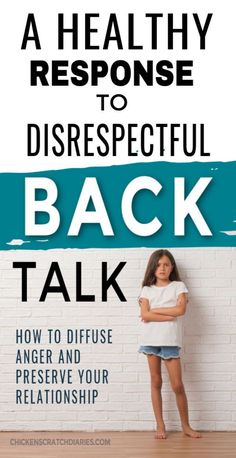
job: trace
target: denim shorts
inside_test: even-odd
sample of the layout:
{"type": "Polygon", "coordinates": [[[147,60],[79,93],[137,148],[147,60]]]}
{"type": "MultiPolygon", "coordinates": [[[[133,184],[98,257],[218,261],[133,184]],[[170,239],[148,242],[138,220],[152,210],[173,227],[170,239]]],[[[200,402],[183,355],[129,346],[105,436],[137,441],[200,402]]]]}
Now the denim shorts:
{"type": "Polygon", "coordinates": [[[141,353],[148,355],[153,355],[158,356],[163,359],[179,358],[180,356],[180,347],[176,346],[140,346],[138,352],[141,353]]]}

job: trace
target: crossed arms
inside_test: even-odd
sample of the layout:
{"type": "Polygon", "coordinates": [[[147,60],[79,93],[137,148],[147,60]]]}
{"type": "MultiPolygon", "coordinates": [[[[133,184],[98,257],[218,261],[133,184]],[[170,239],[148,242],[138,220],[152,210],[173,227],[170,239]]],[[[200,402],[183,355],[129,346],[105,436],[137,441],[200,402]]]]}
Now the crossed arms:
{"type": "Polygon", "coordinates": [[[188,297],[186,293],[179,293],[177,300],[176,305],[172,307],[159,307],[151,309],[150,308],[148,299],[144,298],[139,298],[139,302],[141,309],[141,319],[146,322],[153,321],[173,321],[177,317],[185,314],[186,310],[186,306],[188,301],[188,297]]]}

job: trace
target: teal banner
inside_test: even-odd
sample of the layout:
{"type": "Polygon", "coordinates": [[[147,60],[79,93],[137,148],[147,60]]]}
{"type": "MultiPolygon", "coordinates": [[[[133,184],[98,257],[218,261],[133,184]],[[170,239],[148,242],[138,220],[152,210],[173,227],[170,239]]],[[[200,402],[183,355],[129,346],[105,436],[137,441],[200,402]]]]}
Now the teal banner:
{"type": "MultiPolygon", "coordinates": [[[[0,250],[16,249],[25,249],[42,250],[60,248],[111,248],[134,247],[187,247],[236,246],[236,162],[184,163],[154,162],[156,163],[142,163],[117,166],[70,169],[32,173],[4,173],[0,174],[1,205],[0,250]],[[43,229],[50,220],[50,216],[46,209],[32,213],[34,207],[30,206],[30,197],[26,198],[26,182],[31,183],[31,178],[48,178],[57,192],[57,197],[52,205],[58,221],[55,232],[51,234],[43,233],[43,229]],[[77,226],[75,211],[78,203],[85,195],[85,183],[87,178],[94,178],[88,183],[96,183],[98,201],[91,196],[87,203],[86,213],[93,212],[95,220],[98,215],[98,202],[106,216],[105,220],[92,223],[82,221],[78,234],[68,235],[74,215],[74,231],[77,226]],[[25,221],[26,209],[29,220],[35,223],[34,235],[27,229],[25,221]],[[159,220],[159,228],[152,233],[140,234],[140,232],[150,232],[148,225],[152,220],[156,224],[159,220]],[[209,229],[208,233],[202,234],[197,222],[200,218],[204,227],[209,229]],[[110,234],[105,236],[103,232],[105,225],[110,227],[110,234]],[[131,182],[139,185],[132,195],[131,182]],[[200,182],[205,183],[205,188],[200,194],[200,182]],[[153,189],[145,187],[147,182],[154,185],[153,189]],[[181,223],[185,233],[179,235],[181,223]],[[131,214],[131,221],[127,217],[126,213],[131,214]],[[192,209],[187,207],[191,200],[192,209]],[[182,216],[185,208],[186,215],[182,216]],[[155,187],[160,188],[156,192],[155,187]]],[[[45,188],[35,190],[35,201],[46,201],[49,195],[45,188]]],[[[86,196],[90,190],[87,186],[86,196]]],[[[82,216],[78,212],[77,219],[82,216]]],[[[31,192],[27,187],[27,193],[31,192]]]]}

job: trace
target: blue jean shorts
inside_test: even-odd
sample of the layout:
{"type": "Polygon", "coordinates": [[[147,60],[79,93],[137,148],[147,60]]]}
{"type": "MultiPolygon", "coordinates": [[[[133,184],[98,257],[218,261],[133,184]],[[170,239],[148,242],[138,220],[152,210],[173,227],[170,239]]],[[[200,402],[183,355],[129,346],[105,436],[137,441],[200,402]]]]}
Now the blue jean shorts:
{"type": "Polygon", "coordinates": [[[138,352],[147,355],[153,355],[158,356],[163,359],[179,358],[180,356],[180,347],[176,346],[140,346],[138,352]]]}

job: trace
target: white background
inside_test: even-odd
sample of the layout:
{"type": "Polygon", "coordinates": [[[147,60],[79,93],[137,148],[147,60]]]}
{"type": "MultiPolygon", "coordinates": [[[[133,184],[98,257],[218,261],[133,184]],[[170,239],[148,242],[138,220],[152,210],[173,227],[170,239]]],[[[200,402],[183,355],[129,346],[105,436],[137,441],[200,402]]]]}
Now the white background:
{"type": "MultiPolygon", "coordinates": [[[[222,2],[210,1],[157,1],[140,2],[134,1],[118,2],[88,0],[84,2],[72,1],[58,1],[44,2],[37,0],[19,1],[5,2],[0,17],[0,33],[2,61],[1,82],[1,171],[24,171],[54,169],[124,163],[128,162],[126,148],[115,160],[111,157],[103,158],[96,156],[91,158],[45,157],[41,155],[33,158],[26,158],[26,123],[48,124],[61,123],[73,123],[81,125],[85,123],[166,123],[204,123],[206,127],[206,149],[211,152],[211,156],[204,159],[195,156],[191,159],[186,159],[181,153],[174,158],[175,162],[191,160],[229,161],[234,160],[234,117],[232,113],[235,103],[235,63],[234,54],[235,6],[233,1],[222,2]],[[193,59],[194,63],[193,73],[194,87],[159,86],[149,87],[145,86],[133,88],[131,83],[122,88],[109,84],[109,77],[97,88],[89,85],[80,88],[72,85],[68,87],[30,87],[30,59],[54,60],[59,59],[72,61],[77,60],[103,59],[110,63],[120,58],[132,62],[135,58],[145,63],[147,59],[156,61],[167,59],[173,62],[177,59],[193,59]],[[124,47],[123,51],[117,50],[114,43],[108,51],[84,51],[84,12],[91,13],[99,13],[100,17],[93,20],[94,27],[98,27],[98,33],[93,36],[93,43],[102,46],[110,13],[116,12],[124,47]],[[79,13],[79,51],[71,50],[71,37],[66,38],[66,46],[64,51],[57,51],[57,13],[64,13],[66,26],[71,26],[71,13],[79,13]],[[173,13],[176,27],[181,26],[181,13],[188,13],[189,45],[188,50],[181,50],[181,39],[177,36],[174,51],[167,50],[167,13],[173,13]],[[100,112],[96,93],[123,94],[128,97],[128,107],[123,111],[114,111],[109,108],[104,112],[100,112]],[[29,43],[27,50],[20,50],[28,13],[35,13],[42,50],[36,51],[33,43],[29,43]],[[135,30],[136,42],[145,46],[143,51],[127,51],[127,13],[135,13],[135,30]],[[208,13],[213,13],[206,39],[206,50],[199,50],[199,36],[192,14],[197,12],[203,24],[208,13]],[[150,51],[150,20],[144,15],[151,12],[164,13],[158,24],[158,51],[150,51]]],[[[158,160],[158,156],[145,159],[141,157],[129,161],[158,160]]]]}

